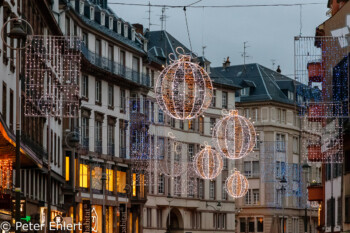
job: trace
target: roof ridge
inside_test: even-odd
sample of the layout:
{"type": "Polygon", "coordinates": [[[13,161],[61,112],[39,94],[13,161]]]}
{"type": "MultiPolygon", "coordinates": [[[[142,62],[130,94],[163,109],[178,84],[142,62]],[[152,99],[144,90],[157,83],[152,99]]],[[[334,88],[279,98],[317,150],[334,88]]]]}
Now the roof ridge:
{"type": "Polygon", "coordinates": [[[260,68],[258,64],[256,64],[256,66],[260,75],[261,79],[263,83],[267,94],[272,101],[272,97],[269,92],[266,85],[265,81],[262,76],[262,74],[260,68]]]}

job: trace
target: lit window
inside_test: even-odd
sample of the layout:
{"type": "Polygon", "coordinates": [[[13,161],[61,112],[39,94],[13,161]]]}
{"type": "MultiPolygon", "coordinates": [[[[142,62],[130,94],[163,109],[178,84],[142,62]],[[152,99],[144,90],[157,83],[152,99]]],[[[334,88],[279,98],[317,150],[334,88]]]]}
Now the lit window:
{"type": "Polygon", "coordinates": [[[106,185],[107,187],[106,188],[107,190],[112,192],[114,190],[113,186],[114,180],[114,171],[111,169],[106,169],[107,180],[106,185]]]}
{"type": "Polygon", "coordinates": [[[133,173],[132,182],[132,186],[133,196],[136,196],[136,180],[137,174],[135,173],[133,173]]]}
{"type": "Polygon", "coordinates": [[[66,156],[66,181],[69,181],[70,177],[69,178],[70,168],[69,170],[70,164],[70,157],[68,156],[66,156]]]}
{"type": "Polygon", "coordinates": [[[88,188],[88,176],[89,166],[85,164],[80,164],[80,187],[84,188],[88,188]]]}
{"type": "Polygon", "coordinates": [[[144,174],[142,174],[138,175],[140,176],[140,197],[143,198],[144,198],[144,174]]]}
{"type": "Polygon", "coordinates": [[[117,192],[122,193],[126,193],[125,189],[124,191],[126,184],[126,172],[121,171],[117,171],[117,192]]]}

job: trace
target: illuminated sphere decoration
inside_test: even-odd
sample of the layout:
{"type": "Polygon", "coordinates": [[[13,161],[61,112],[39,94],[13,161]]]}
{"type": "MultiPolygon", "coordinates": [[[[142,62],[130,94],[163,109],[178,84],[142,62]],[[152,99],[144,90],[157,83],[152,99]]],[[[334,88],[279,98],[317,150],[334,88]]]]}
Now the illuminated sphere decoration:
{"type": "Polygon", "coordinates": [[[211,180],[216,178],[221,172],[223,168],[223,160],[220,154],[214,149],[210,146],[206,145],[204,149],[202,149],[199,153],[198,152],[194,158],[194,169],[199,176],[203,179],[209,179],[211,180]]]}
{"type": "MultiPolygon", "coordinates": [[[[208,108],[211,102],[213,94],[213,86],[210,78],[206,71],[202,67],[195,63],[191,62],[191,55],[180,54],[179,50],[184,50],[179,47],[176,50],[179,55],[179,59],[175,60],[162,71],[157,80],[155,88],[156,99],[161,109],[168,115],[173,118],[183,120],[187,120],[196,118],[208,108]]],[[[174,56],[171,53],[169,57],[174,56]]]]}
{"type": "Polygon", "coordinates": [[[225,157],[231,159],[239,159],[244,157],[253,150],[256,143],[256,134],[255,129],[252,123],[248,119],[244,117],[239,115],[237,110],[231,110],[227,116],[218,121],[213,130],[213,144],[216,149],[225,157]]]}
{"type": "Polygon", "coordinates": [[[246,177],[239,172],[240,171],[235,170],[234,173],[227,178],[225,184],[225,188],[227,192],[231,197],[236,198],[240,198],[244,196],[245,196],[248,191],[249,185],[249,183],[246,177]]]}

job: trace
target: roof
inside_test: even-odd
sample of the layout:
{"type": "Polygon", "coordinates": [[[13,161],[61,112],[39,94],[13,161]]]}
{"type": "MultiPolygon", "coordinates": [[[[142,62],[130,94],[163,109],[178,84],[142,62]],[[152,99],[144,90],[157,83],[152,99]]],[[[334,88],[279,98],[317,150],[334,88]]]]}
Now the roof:
{"type": "MultiPolygon", "coordinates": [[[[165,30],[159,31],[147,31],[145,35],[149,42],[149,55],[157,58],[163,61],[163,64],[167,63],[168,65],[171,61],[170,58],[173,59],[178,59],[178,54],[175,50],[179,47],[183,48],[185,54],[191,54],[195,61],[199,62],[200,65],[203,65],[205,63],[209,63],[211,62],[201,55],[200,57],[188,48],[178,40],[165,30]],[[174,54],[174,55],[169,54],[174,54]]],[[[219,74],[214,71],[214,74],[211,70],[210,76],[213,83],[219,85],[224,85],[228,87],[235,88],[242,88],[236,84],[230,79],[224,76],[219,74]]]]}
{"type": "MultiPolygon", "coordinates": [[[[245,96],[240,96],[242,97],[236,101],[239,102],[275,101],[288,104],[294,104],[294,100],[288,99],[288,91],[295,93],[296,86],[301,86],[307,90],[308,92],[313,91],[318,91],[312,89],[307,86],[277,72],[256,63],[251,64],[230,66],[225,68],[219,67],[211,68],[212,78],[218,78],[223,76],[228,79],[236,85],[243,87],[249,87],[250,89],[249,95],[245,96]]],[[[308,96],[312,96],[311,94],[308,96]]]]}

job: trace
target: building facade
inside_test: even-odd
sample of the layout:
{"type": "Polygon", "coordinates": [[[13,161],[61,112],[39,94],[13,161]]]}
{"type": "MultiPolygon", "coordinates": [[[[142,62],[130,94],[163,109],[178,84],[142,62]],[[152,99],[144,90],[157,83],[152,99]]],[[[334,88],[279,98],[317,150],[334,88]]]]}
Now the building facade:
{"type": "MultiPolygon", "coordinates": [[[[253,152],[241,160],[236,162],[236,166],[249,179],[249,190],[245,197],[236,200],[237,216],[237,232],[247,233],[252,232],[304,232],[305,207],[306,201],[305,197],[306,189],[302,167],[305,160],[302,143],[305,139],[302,133],[304,129],[303,123],[296,110],[295,100],[298,98],[295,93],[295,87],[298,83],[287,77],[258,64],[252,64],[232,66],[223,64],[225,66],[213,68],[212,77],[223,76],[232,80],[243,88],[236,96],[236,107],[241,115],[251,119],[256,129],[258,137],[256,145],[253,152]],[[285,183],[281,182],[285,178],[285,183]]],[[[308,206],[307,215],[308,232],[316,232],[318,209],[308,206]]],[[[321,180],[320,166],[313,166],[309,180],[321,180]]]]}

